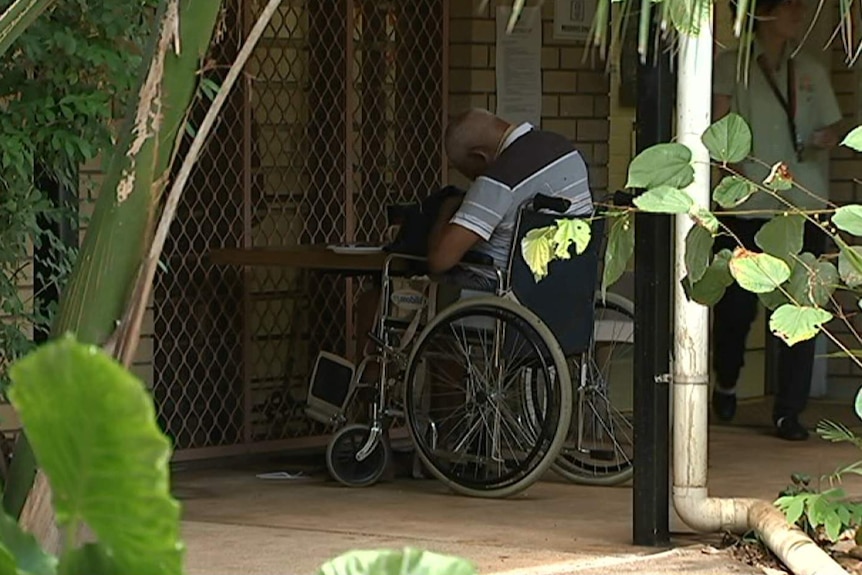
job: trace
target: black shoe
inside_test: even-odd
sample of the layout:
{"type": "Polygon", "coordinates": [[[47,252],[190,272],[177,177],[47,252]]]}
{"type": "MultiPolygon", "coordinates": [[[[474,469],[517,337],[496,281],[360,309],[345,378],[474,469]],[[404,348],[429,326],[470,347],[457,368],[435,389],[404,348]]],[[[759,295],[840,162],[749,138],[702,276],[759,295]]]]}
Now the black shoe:
{"type": "Polygon", "coordinates": [[[809,432],[800,424],[795,416],[786,416],[778,419],[776,423],[776,433],[779,438],[789,441],[803,441],[809,439],[809,432]]]}
{"type": "Polygon", "coordinates": [[[715,389],[712,394],[712,403],[713,411],[718,418],[722,421],[727,422],[731,421],[735,415],[737,403],[737,398],[735,393],[723,393],[715,389]]]}

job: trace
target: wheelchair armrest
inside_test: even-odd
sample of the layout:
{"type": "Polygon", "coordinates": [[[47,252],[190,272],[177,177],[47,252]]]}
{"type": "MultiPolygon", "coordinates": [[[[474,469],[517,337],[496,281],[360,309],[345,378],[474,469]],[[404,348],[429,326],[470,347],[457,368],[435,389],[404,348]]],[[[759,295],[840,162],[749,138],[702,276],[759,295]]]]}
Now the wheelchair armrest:
{"type": "Polygon", "coordinates": [[[494,258],[487,254],[474,251],[468,251],[462,258],[460,262],[462,264],[470,264],[488,266],[494,266],[494,258]]]}
{"type": "Polygon", "coordinates": [[[546,195],[539,193],[532,198],[532,206],[535,211],[543,210],[547,210],[558,214],[562,214],[568,211],[571,206],[571,201],[565,198],[546,195]]]}

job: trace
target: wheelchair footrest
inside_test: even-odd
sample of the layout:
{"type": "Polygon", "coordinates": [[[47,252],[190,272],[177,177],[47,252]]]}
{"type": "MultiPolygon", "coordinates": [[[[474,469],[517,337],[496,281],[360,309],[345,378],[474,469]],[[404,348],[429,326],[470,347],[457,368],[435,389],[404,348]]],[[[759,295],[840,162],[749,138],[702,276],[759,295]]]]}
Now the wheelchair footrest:
{"type": "Polygon", "coordinates": [[[325,424],[332,423],[338,416],[342,415],[353,395],[356,384],[354,376],[356,369],[355,365],[346,359],[328,352],[320,352],[316,360],[309,385],[305,412],[310,418],[325,424]]]}

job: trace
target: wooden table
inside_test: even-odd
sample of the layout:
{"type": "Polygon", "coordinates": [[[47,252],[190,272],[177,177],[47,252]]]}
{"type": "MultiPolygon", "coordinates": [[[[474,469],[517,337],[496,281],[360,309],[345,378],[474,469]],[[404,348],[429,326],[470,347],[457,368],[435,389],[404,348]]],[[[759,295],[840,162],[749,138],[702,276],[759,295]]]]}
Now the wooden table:
{"type": "Polygon", "coordinates": [[[288,267],[332,272],[347,275],[364,275],[382,271],[390,254],[384,251],[369,253],[337,253],[329,249],[324,245],[300,245],[287,247],[243,248],[225,248],[215,249],[210,252],[210,259],[213,264],[224,265],[265,266],[288,267]]]}

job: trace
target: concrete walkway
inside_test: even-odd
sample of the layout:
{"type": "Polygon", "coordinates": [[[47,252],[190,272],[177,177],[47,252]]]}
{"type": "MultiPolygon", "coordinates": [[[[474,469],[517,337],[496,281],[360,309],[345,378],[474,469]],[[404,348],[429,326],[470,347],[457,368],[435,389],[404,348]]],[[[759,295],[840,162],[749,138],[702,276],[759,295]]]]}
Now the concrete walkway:
{"type": "MultiPolygon", "coordinates": [[[[549,477],[520,496],[507,500],[482,500],[452,495],[438,481],[395,480],[364,489],[341,488],[320,472],[298,480],[263,480],[256,477],[259,472],[292,471],[287,463],[178,471],[173,482],[185,509],[184,533],[188,549],[187,570],[190,575],[233,575],[237,574],[296,575],[313,574],[321,563],[350,549],[417,547],[467,558],[474,562],[482,574],[545,575],[617,573],[763,573],[732,561],[726,553],[706,553],[703,546],[718,543],[717,536],[676,535],[673,550],[643,549],[631,545],[632,492],[630,485],[599,488],[576,486],[549,477]]],[[[711,432],[710,455],[711,493],[718,496],[776,497],[794,471],[819,476],[846,462],[862,458],[862,453],[848,446],[831,445],[815,438],[804,444],[789,444],[755,431],[733,428],[714,428],[711,432]]],[[[862,482],[847,483],[847,491],[862,496],[862,482]]]]}

